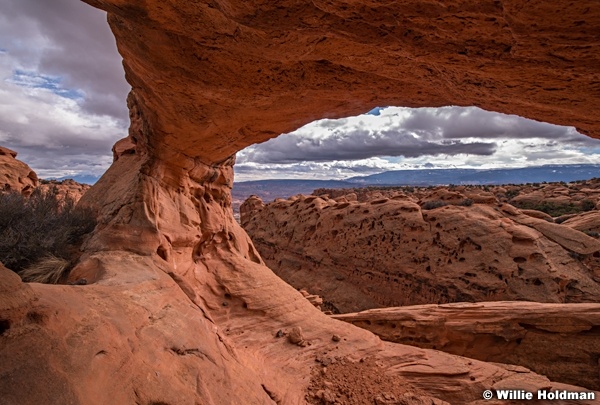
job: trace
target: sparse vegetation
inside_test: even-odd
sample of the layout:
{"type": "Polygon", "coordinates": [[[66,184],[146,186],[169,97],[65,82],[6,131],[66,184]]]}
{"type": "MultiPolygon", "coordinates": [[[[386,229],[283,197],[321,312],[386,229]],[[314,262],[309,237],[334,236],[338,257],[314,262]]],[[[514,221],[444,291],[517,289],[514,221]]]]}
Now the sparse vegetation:
{"type": "Polygon", "coordinates": [[[590,211],[595,209],[595,205],[596,205],[594,201],[587,199],[581,201],[581,207],[582,211],[586,211],[584,212],[590,211]]]}
{"type": "MultiPolygon", "coordinates": [[[[563,204],[544,201],[539,203],[519,202],[511,203],[516,207],[520,209],[528,209],[541,211],[553,217],[559,217],[564,215],[581,213],[581,212],[593,209],[595,205],[589,208],[589,204],[585,204],[563,203],[563,204]]],[[[583,201],[589,201],[588,199],[583,201]]]]}
{"type": "Polygon", "coordinates": [[[429,210],[442,207],[447,205],[449,204],[445,202],[440,200],[434,200],[430,201],[426,201],[426,202],[422,204],[421,208],[425,210],[429,210]]]}
{"type": "Polygon", "coordinates": [[[468,198],[467,198],[463,200],[457,205],[461,206],[465,206],[468,207],[473,205],[474,201],[472,199],[468,198]]]}
{"type": "Polygon", "coordinates": [[[88,209],[76,207],[71,198],[59,199],[55,188],[45,194],[37,188],[29,198],[16,193],[0,194],[0,261],[7,267],[20,274],[25,281],[56,283],[68,272],[79,256],[79,249],[86,235],[94,229],[96,222],[94,213],[88,209]]]}
{"type": "Polygon", "coordinates": [[[520,194],[520,190],[516,189],[510,189],[512,190],[508,190],[505,194],[506,198],[510,200],[520,194]]]}

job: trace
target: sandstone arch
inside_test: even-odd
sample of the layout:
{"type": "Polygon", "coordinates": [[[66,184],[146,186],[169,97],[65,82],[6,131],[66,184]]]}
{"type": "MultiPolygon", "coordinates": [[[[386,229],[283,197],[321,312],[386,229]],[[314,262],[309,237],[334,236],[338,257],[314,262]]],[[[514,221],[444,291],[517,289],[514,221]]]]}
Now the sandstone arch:
{"type": "Polygon", "coordinates": [[[383,4],[370,1],[276,1],[86,0],[89,4],[107,10],[132,90],[129,100],[131,123],[129,140],[115,146],[116,162],[84,199],[101,210],[102,221],[72,277],[86,277],[92,285],[81,287],[22,286],[5,272],[0,273],[20,294],[0,306],[3,346],[2,372],[13,382],[0,384],[3,398],[37,401],[61,398],[63,403],[258,403],[303,404],[315,357],[375,358],[381,365],[381,372],[434,397],[451,402],[467,403],[478,401],[483,390],[492,387],[565,387],[535,374],[433,352],[384,343],[370,333],[325,317],[266,268],[245,233],[233,220],[229,201],[235,151],[318,118],[357,114],[377,105],[430,106],[473,105],[555,123],[574,125],[587,134],[600,137],[598,123],[599,87],[597,34],[600,23],[600,12],[587,2],[497,1],[400,1],[383,4]],[[276,331],[301,325],[312,347],[300,348],[273,337],[276,331]],[[40,365],[48,383],[16,395],[12,387],[40,375],[40,365]],[[344,337],[341,344],[331,343],[333,333],[344,337]]]}

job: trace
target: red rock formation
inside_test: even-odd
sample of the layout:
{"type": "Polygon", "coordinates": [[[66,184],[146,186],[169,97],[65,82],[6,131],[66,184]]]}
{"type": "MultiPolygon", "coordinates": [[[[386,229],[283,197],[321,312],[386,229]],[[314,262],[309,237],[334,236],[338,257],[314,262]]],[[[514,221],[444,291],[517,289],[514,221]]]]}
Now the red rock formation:
{"type": "Polygon", "coordinates": [[[38,185],[38,179],[36,173],[26,164],[16,159],[17,153],[9,149],[0,146],[0,191],[15,191],[26,196],[30,195],[38,185]]]}
{"type": "Polygon", "coordinates": [[[17,152],[11,150],[0,146],[0,191],[15,191],[25,196],[29,196],[35,189],[39,189],[43,192],[55,192],[58,199],[63,199],[68,196],[77,202],[90,187],[88,184],[81,184],[70,179],[62,181],[39,181],[37,174],[26,164],[16,158],[17,152]]]}
{"type": "Polygon", "coordinates": [[[72,277],[89,276],[90,286],[29,286],[36,299],[26,304],[49,318],[47,325],[34,327],[14,309],[2,313],[5,327],[2,334],[0,372],[0,392],[24,403],[49,402],[61,387],[66,403],[201,403],[206,404],[303,403],[317,355],[339,356],[349,361],[367,357],[381,365],[381,373],[397,384],[412,384],[416,390],[451,403],[475,403],[485,388],[503,387],[518,388],[565,387],[532,373],[518,373],[509,369],[427,350],[381,342],[374,334],[326,317],[266,267],[243,230],[233,221],[230,197],[234,153],[245,146],[288,131],[317,118],[345,116],[365,111],[377,105],[474,105],[562,124],[574,124],[591,135],[600,136],[596,105],[598,53],[595,34],[600,14],[586,3],[493,1],[396,2],[383,5],[366,2],[255,2],[156,0],[87,0],[91,4],[106,10],[133,90],[129,102],[132,124],[129,135],[136,152],[120,155],[103,178],[81,200],[99,207],[102,221],[72,277]],[[273,337],[278,330],[299,327],[311,345],[302,348],[273,337]],[[337,344],[330,339],[335,333],[343,338],[337,344]],[[25,368],[18,359],[32,358],[25,368]]]}
{"type": "Polygon", "coordinates": [[[562,305],[525,302],[489,302],[491,303],[431,305],[375,309],[357,313],[333,316],[371,331],[385,340],[425,348],[435,349],[488,362],[498,362],[523,366],[554,379],[584,386],[591,389],[600,390],[600,365],[598,361],[600,354],[600,304],[584,304],[562,305]]]}
{"type": "Polygon", "coordinates": [[[50,192],[54,193],[59,200],[63,200],[68,197],[77,203],[82,197],[91,187],[91,185],[79,183],[71,179],[65,179],[67,180],[59,181],[52,180],[45,182],[43,182],[37,187],[45,193],[50,192]]]}
{"type": "Polygon", "coordinates": [[[600,25],[600,12],[589,2],[496,0],[399,1],[391,3],[282,0],[271,4],[253,1],[235,2],[229,1],[183,2],[179,0],[155,1],[85,0],[90,4],[108,11],[110,24],[115,34],[128,79],[135,92],[138,106],[152,131],[151,145],[153,157],[179,151],[210,164],[222,162],[239,149],[289,131],[318,118],[333,118],[363,113],[378,105],[416,106],[477,105],[488,110],[517,114],[542,121],[575,126],[591,136],[600,137],[598,111],[600,104],[598,66],[600,54],[595,31],[600,25]]]}
{"type": "MultiPolygon", "coordinates": [[[[598,262],[584,262],[569,252],[574,252],[586,257],[600,251],[600,241],[571,228],[526,215],[508,204],[500,205],[445,206],[427,211],[404,196],[381,199],[374,195],[372,200],[364,203],[327,200],[314,196],[301,196],[264,205],[254,197],[241,206],[242,223],[267,265],[296,288],[305,288],[321,296],[340,311],[349,312],[379,307],[466,301],[524,300],[543,302],[596,302],[600,297],[598,262]]],[[[431,197],[422,198],[424,208],[431,201],[463,201],[464,196],[455,192],[443,194],[452,198],[442,199],[440,190],[435,190],[431,197]]]]}

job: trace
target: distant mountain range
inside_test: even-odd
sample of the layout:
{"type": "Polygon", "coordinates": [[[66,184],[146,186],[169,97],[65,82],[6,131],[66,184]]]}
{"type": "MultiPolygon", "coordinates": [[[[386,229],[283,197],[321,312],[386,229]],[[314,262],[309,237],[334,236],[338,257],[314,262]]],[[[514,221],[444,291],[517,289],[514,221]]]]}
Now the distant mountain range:
{"type": "Polygon", "coordinates": [[[537,167],[502,169],[444,169],[387,171],[382,173],[366,176],[350,178],[346,181],[356,184],[375,185],[409,185],[420,186],[458,184],[516,184],[533,183],[584,180],[600,176],[600,165],[546,165],[537,167]]]}
{"type": "MultiPolygon", "coordinates": [[[[525,168],[505,169],[428,169],[388,171],[372,175],[354,177],[342,180],[264,180],[241,182],[234,182],[233,195],[234,201],[242,201],[252,194],[257,195],[267,202],[277,198],[286,198],[298,194],[309,194],[318,188],[346,188],[376,186],[420,186],[474,184],[515,184],[585,180],[600,176],[600,165],[586,164],[580,165],[549,165],[525,168]]],[[[72,179],[80,183],[93,184],[100,178],[92,175],[64,176],[56,180],[72,179]]]]}
{"type": "Polygon", "coordinates": [[[548,165],[535,167],[503,169],[429,169],[389,171],[367,176],[354,177],[344,180],[264,180],[234,183],[233,192],[234,201],[243,201],[250,195],[255,194],[267,202],[276,198],[286,198],[298,194],[309,194],[316,188],[346,188],[376,186],[421,186],[475,184],[516,184],[586,180],[600,176],[600,165],[584,164],[581,165],[548,165]]]}
{"type": "Polygon", "coordinates": [[[99,176],[87,175],[77,175],[73,176],[66,176],[56,179],[57,180],[61,181],[69,179],[71,179],[79,183],[92,185],[96,183],[99,179],[100,178],[99,176]]]}
{"type": "Polygon", "coordinates": [[[347,181],[327,180],[258,180],[260,181],[234,182],[232,194],[234,200],[243,201],[249,196],[253,194],[258,196],[265,201],[270,201],[276,198],[286,198],[293,195],[300,194],[311,194],[316,188],[344,188],[357,186],[347,181]]]}

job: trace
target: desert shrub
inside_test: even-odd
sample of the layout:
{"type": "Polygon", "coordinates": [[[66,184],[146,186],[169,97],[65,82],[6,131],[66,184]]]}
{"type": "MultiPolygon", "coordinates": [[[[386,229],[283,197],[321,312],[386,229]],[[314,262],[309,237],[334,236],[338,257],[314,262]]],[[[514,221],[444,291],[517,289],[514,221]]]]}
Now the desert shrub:
{"type": "Polygon", "coordinates": [[[584,232],[587,235],[594,238],[598,238],[600,237],[600,233],[594,231],[588,230],[584,232]]]}
{"type": "Polygon", "coordinates": [[[446,202],[439,200],[434,200],[430,201],[427,201],[420,207],[425,210],[429,210],[441,207],[448,205],[446,202]]]}
{"type": "Polygon", "coordinates": [[[76,207],[71,198],[58,199],[56,189],[44,193],[37,189],[28,198],[16,193],[0,194],[0,261],[7,267],[20,274],[25,280],[56,283],[72,266],[78,257],[83,238],[93,230],[96,224],[94,213],[88,209],[76,207]],[[44,275],[38,273],[43,271],[53,273],[44,275]]]}
{"type": "Polygon", "coordinates": [[[458,203],[459,206],[464,206],[468,207],[473,205],[474,201],[472,200],[473,199],[467,198],[458,203]]]}
{"type": "Polygon", "coordinates": [[[510,189],[512,190],[508,190],[505,194],[506,198],[511,199],[519,195],[520,191],[521,190],[515,189],[510,189]]]}
{"type": "Polygon", "coordinates": [[[582,211],[590,211],[595,209],[595,205],[596,205],[594,201],[587,199],[583,200],[582,200],[580,204],[582,211]]]}
{"type": "Polygon", "coordinates": [[[539,203],[527,203],[521,202],[512,204],[521,209],[529,209],[534,210],[541,211],[553,217],[559,217],[565,215],[572,214],[576,214],[582,212],[581,207],[576,205],[572,203],[560,204],[549,202],[544,201],[539,203]]]}

